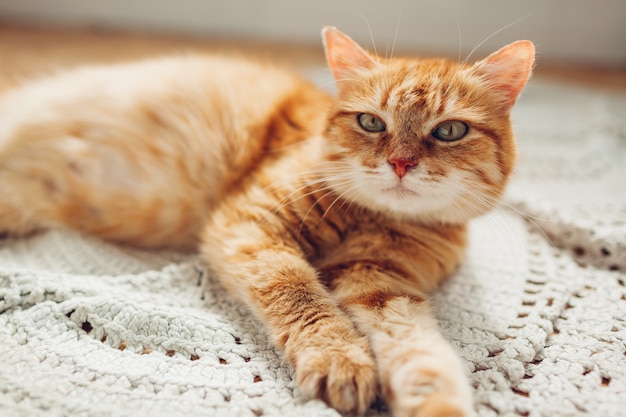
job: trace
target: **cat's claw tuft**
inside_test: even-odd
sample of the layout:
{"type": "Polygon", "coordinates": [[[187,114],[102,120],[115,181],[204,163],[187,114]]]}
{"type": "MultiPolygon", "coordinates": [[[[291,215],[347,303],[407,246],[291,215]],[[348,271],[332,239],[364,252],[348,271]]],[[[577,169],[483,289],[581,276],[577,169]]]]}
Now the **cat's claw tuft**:
{"type": "Polygon", "coordinates": [[[377,378],[375,364],[372,354],[366,346],[350,345],[328,348],[309,348],[300,355],[296,365],[297,384],[306,396],[321,399],[340,412],[361,415],[365,412],[374,399],[377,387],[377,378]]]}

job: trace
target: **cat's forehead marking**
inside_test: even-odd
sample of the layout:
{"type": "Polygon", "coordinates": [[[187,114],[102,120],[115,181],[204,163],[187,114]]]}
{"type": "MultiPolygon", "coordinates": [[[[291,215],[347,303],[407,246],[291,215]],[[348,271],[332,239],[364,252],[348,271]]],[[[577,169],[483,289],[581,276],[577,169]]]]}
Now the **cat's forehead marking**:
{"type": "Polygon", "coordinates": [[[448,120],[482,120],[485,116],[484,111],[471,105],[466,98],[464,76],[462,69],[444,61],[426,61],[422,64],[418,61],[396,66],[390,65],[383,68],[363,81],[357,89],[358,93],[350,96],[343,104],[346,111],[370,113],[382,118],[389,131],[401,134],[411,134],[421,136],[427,135],[439,124],[448,120]]]}
{"type": "Polygon", "coordinates": [[[387,83],[387,91],[381,95],[380,106],[393,116],[395,126],[403,130],[409,130],[416,134],[423,135],[430,131],[438,121],[442,114],[452,107],[448,102],[448,97],[444,96],[445,86],[439,77],[420,77],[408,75],[395,84],[387,83]]]}
{"type": "Polygon", "coordinates": [[[393,119],[395,127],[419,135],[426,135],[440,123],[450,120],[457,120],[483,122],[488,115],[487,110],[476,102],[477,97],[476,90],[471,87],[472,80],[467,78],[463,69],[453,65],[444,66],[445,62],[441,61],[426,69],[415,66],[406,71],[392,71],[388,74],[389,80],[384,85],[386,89],[385,94],[387,98],[379,103],[393,119]]]}

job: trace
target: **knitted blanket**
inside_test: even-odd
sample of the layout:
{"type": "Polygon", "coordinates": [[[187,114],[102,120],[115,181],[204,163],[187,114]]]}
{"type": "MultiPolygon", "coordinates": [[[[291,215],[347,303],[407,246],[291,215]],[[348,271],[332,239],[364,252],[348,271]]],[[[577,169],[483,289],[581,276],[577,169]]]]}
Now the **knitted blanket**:
{"type": "MultiPolygon", "coordinates": [[[[472,222],[467,260],[433,297],[442,330],[465,361],[480,416],[626,416],[626,96],[534,81],[519,102],[513,115],[521,152],[520,164],[503,205],[492,213],[472,222]]],[[[112,245],[74,232],[53,231],[27,238],[0,241],[0,416],[72,416],[150,416],[297,416],[336,417],[340,415],[320,401],[303,399],[294,382],[292,369],[271,346],[261,324],[241,305],[233,302],[194,254],[150,252],[112,245]]],[[[369,417],[390,415],[380,400],[368,413],[369,417]]]]}

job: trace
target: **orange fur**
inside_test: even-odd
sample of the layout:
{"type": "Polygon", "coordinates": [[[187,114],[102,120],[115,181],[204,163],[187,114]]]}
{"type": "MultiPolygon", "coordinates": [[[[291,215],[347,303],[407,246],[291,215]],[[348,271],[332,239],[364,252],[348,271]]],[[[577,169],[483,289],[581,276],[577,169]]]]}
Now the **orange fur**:
{"type": "Polygon", "coordinates": [[[13,88],[0,101],[0,231],[18,235],[49,227],[70,227],[114,241],[146,247],[200,248],[208,265],[233,295],[246,303],[266,324],[269,333],[295,369],[300,388],[309,396],[321,398],[341,411],[363,413],[374,398],[378,384],[396,416],[472,415],[472,401],[460,362],[439,333],[429,307],[428,294],[462,262],[468,220],[489,210],[500,197],[515,162],[515,147],[509,117],[510,109],[528,78],[533,59],[532,43],[518,41],[471,67],[439,59],[381,59],[372,56],[334,28],[323,32],[328,61],[339,85],[339,98],[330,97],[287,71],[238,59],[214,57],[179,57],[106,67],[82,68],[13,88]],[[465,137],[452,141],[437,139],[439,125],[456,120],[468,129],[465,137]],[[384,123],[368,131],[358,122],[363,112],[384,123]]]}

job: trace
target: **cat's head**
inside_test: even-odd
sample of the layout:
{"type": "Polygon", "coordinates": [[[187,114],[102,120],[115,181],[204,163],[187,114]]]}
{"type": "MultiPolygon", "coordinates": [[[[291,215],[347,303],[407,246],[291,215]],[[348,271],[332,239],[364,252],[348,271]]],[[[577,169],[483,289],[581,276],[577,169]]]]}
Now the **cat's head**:
{"type": "Polygon", "coordinates": [[[337,82],[338,99],[330,114],[325,135],[329,144],[329,158],[335,166],[328,180],[331,186],[347,199],[363,206],[399,217],[430,222],[462,223],[492,208],[502,193],[515,162],[516,150],[510,120],[510,110],[527,81],[534,61],[534,47],[530,41],[514,42],[471,66],[442,59],[381,59],[370,54],[336,28],[326,27],[323,32],[327,61],[337,82]]]}

